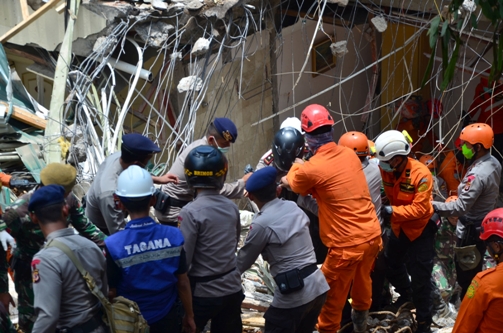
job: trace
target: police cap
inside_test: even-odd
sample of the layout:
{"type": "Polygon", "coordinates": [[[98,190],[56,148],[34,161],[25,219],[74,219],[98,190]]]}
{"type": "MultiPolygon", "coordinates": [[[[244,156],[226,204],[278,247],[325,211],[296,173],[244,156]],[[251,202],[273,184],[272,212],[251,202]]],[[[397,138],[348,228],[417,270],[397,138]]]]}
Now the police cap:
{"type": "Polygon", "coordinates": [[[229,142],[234,143],[237,138],[237,129],[235,125],[230,119],[226,118],[215,118],[213,122],[213,124],[216,129],[223,139],[224,139],[229,142]]]}
{"type": "Polygon", "coordinates": [[[251,193],[258,191],[276,182],[277,173],[276,168],[271,166],[260,169],[253,173],[247,181],[245,186],[247,191],[251,193]]]}
{"type": "Polygon", "coordinates": [[[44,207],[56,204],[63,203],[65,199],[65,189],[60,185],[53,184],[51,185],[44,186],[34,192],[31,198],[28,207],[28,211],[33,212],[44,207]]]}
{"type": "Polygon", "coordinates": [[[152,154],[159,153],[161,150],[157,145],[148,138],[140,134],[134,133],[130,133],[132,134],[127,134],[122,137],[122,144],[121,149],[126,151],[130,154],[136,156],[146,156],[152,154]]]}

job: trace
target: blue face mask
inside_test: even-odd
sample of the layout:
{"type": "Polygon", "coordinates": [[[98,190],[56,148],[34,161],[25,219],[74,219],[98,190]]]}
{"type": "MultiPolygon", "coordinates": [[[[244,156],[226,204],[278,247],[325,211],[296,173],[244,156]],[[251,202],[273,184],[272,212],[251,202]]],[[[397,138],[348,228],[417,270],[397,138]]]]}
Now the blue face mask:
{"type": "Polygon", "coordinates": [[[382,161],[379,161],[379,165],[382,170],[386,172],[390,173],[396,170],[394,169],[396,168],[391,167],[390,163],[382,161]]]}

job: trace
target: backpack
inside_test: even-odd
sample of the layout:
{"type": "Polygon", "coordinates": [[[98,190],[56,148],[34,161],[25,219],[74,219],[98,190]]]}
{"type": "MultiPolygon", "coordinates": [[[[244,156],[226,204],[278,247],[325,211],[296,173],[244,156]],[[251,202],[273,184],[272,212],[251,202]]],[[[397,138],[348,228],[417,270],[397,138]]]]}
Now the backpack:
{"type": "Polygon", "coordinates": [[[108,300],[97,286],[93,278],[83,267],[81,263],[70,248],[65,244],[56,240],[52,240],[44,247],[55,247],[59,249],[69,257],[81,274],[90,290],[101,302],[105,314],[103,318],[104,323],[109,327],[111,333],[149,333],[149,327],[147,322],[141,314],[140,310],[136,302],[120,296],[114,298],[112,302],[108,300]]]}

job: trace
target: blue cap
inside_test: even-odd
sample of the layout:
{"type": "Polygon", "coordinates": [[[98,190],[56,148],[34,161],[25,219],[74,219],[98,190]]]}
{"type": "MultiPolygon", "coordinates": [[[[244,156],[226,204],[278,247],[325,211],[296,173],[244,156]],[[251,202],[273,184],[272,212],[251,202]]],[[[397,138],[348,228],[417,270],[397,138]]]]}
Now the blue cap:
{"type": "Polygon", "coordinates": [[[226,118],[215,118],[213,122],[213,124],[218,132],[221,136],[223,138],[227,141],[233,143],[234,143],[237,138],[237,129],[235,125],[230,119],[226,118]]]}
{"type": "Polygon", "coordinates": [[[126,151],[133,155],[139,156],[143,156],[160,152],[161,150],[157,145],[148,138],[140,134],[134,133],[130,133],[132,134],[127,134],[122,137],[122,144],[121,149],[126,151]]]}
{"type": "Polygon", "coordinates": [[[33,212],[40,208],[51,205],[61,203],[65,201],[65,189],[60,185],[53,184],[51,185],[44,186],[35,191],[31,197],[28,207],[29,212],[33,212]]]}
{"type": "Polygon", "coordinates": [[[277,172],[276,168],[271,166],[260,169],[253,173],[247,181],[245,187],[248,192],[254,192],[263,189],[263,188],[272,184],[276,182],[277,172]]]}

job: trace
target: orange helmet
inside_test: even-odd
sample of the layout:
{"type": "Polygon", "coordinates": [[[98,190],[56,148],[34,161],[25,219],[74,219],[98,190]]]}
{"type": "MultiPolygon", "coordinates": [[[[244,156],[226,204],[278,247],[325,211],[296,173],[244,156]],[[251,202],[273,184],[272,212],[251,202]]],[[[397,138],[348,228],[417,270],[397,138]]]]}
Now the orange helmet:
{"type": "Polygon", "coordinates": [[[359,156],[369,156],[369,149],[368,140],[365,134],[360,132],[352,131],[348,132],[341,136],[338,142],[338,145],[346,147],[352,149],[359,156]]]}
{"type": "Polygon", "coordinates": [[[326,108],[320,105],[316,104],[311,104],[306,107],[303,111],[301,115],[302,129],[308,133],[313,131],[320,127],[328,125],[333,125],[334,123],[333,117],[330,114],[326,108]]]}
{"type": "Polygon", "coordinates": [[[370,156],[373,157],[376,155],[375,143],[371,140],[368,140],[369,152],[370,156]]]}
{"type": "Polygon", "coordinates": [[[503,208],[498,208],[488,213],[485,217],[481,224],[480,239],[485,241],[491,236],[495,235],[503,239],[503,208]]]}
{"type": "Polygon", "coordinates": [[[484,123],[475,123],[467,126],[462,130],[460,135],[460,139],[469,143],[473,145],[478,143],[483,144],[484,148],[489,149],[493,145],[494,139],[494,133],[491,127],[484,123]]]}
{"type": "Polygon", "coordinates": [[[435,159],[432,155],[426,154],[420,157],[419,161],[425,165],[431,170],[435,169],[437,166],[435,159]]]}
{"type": "Polygon", "coordinates": [[[456,195],[452,195],[454,196],[449,196],[445,201],[445,203],[456,201],[458,198],[458,196],[456,195]]]}

